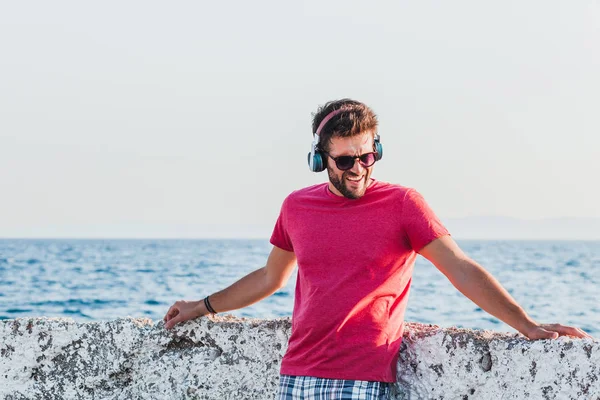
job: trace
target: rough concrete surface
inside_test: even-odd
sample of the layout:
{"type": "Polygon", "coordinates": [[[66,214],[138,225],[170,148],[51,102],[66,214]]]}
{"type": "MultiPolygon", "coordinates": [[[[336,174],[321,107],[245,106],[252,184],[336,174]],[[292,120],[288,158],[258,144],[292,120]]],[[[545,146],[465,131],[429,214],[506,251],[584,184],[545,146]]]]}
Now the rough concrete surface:
{"type": "MultiPolygon", "coordinates": [[[[206,317],[179,325],[171,331],[165,330],[162,321],[155,324],[152,320],[130,318],[104,322],[77,323],[70,319],[56,318],[17,319],[0,321],[0,398],[13,400],[28,399],[274,399],[277,389],[279,365],[286,348],[290,332],[290,318],[267,320],[241,319],[226,317],[206,317]]],[[[442,329],[436,326],[407,323],[400,357],[395,399],[600,399],[600,341],[563,338],[553,341],[529,341],[521,336],[499,333],[461,329],[442,329]]]]}

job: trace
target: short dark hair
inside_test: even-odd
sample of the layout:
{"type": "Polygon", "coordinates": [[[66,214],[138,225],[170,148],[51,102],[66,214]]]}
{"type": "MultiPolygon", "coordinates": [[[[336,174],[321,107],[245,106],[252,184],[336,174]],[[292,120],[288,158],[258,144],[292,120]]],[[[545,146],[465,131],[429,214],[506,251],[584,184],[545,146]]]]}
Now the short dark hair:
{"type": "Polygon", "coordinates": [[[322,120],[330,113],[335,110],[343,110],[327,122],[320,132],[320,142],[319,147],[325,151],[328,151],[330,142],[333,137],[349,137],[361,134],[368,131],[376,133],[378,125],[377,117],[373,110],[363,103],[350,99],[347,98],[328,102],[324,105],[319,107],[317,111],[313,116],[312,130],[314,134],[322,120]]]}

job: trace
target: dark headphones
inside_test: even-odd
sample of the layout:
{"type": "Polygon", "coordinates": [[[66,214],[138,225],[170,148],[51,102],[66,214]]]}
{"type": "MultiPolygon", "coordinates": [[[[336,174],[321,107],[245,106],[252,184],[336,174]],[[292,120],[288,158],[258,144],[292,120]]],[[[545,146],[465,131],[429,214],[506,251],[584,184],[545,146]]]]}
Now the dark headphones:
{"type": "MultiPolygon", "coordinates": [[[[326,155],[322,153],[319,149],[320,133],[325,125],[336,115],[345,110],[339,109],[331,112],[322,120],[314,135],[313,141],[311,145],[311,152],[308,153],[308,159],[309,169],[314,172],[320,172],[326,169],[325,159],[326,155]]],[[[376,157],[376,161],[382,160],[383,150],[382,145],[380,142],[380,136],[376,133],[374,140],[374,149],[377,153],[376,157]]]]}

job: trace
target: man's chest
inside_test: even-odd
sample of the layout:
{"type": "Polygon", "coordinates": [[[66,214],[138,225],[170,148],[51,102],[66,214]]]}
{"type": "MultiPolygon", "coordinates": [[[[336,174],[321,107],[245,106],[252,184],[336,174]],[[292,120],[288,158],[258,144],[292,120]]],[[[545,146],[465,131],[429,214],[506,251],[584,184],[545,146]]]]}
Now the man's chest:
{"type": "Polygon", "coordinates": [[[383,265],[390,265],[395,259],[412,250],[407,245],[400,217],[391,207],[326,207],[315,209],[300,207],[288,215],[288,233],[293,244],[300,268],[310,268],[318,266],[342,266],[346,264],[349,268],[353,265],[363,268],[377,268],[383,265]]]}

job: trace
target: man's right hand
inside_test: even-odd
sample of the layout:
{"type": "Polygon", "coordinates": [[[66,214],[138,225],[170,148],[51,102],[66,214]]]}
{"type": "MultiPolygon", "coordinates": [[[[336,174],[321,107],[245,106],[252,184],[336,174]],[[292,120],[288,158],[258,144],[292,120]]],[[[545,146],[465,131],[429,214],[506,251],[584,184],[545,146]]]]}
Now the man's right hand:
{"type": "Polygon", "coordinates": [[[206,310],[203,300],[195,301],[187,301],[181,300],[174,303],[169,309],[163,320],[164,320],[166,329],[172,329],[176,324],[208,314],[208,310],[206,310]]]}

